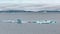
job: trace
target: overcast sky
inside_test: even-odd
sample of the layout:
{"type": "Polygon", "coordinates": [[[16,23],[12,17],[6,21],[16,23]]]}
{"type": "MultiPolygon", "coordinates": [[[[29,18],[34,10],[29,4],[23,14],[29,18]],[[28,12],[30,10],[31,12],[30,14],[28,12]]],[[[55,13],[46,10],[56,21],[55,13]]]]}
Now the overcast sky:
{"type": "Polygon", "coordinates": [[[58,10],[60,7],[60,0],[0,0],[0,10],[5,9],[19,9],[20,10],[21,9],[26,10],[30,10],[37,11],[41,9],[45,9],[45,10],[49,8],[50,9],[52,9],[52,8],[55,9],[57,8],[58,10]],[[19,5],[14,5],[14,4],[18,4],[19,5]],[[10,3],[10,4],[9,5],[9,3],[10,3]],[[22,5],[21,6],[21,4],[22,4],[22,5]],[[58,7],[56,7],[56,6],[57,6],[58,7]],[[51,8],[50,8],[50,7],[51,7],[51,8]]]}
{"type": "Polygon", "coordinates": [[[40,4],[44,3],[49,4],[47,3],[51,4],[60,3],[60,0],[0,0],[0,3],[36,3],[40,4]]]}

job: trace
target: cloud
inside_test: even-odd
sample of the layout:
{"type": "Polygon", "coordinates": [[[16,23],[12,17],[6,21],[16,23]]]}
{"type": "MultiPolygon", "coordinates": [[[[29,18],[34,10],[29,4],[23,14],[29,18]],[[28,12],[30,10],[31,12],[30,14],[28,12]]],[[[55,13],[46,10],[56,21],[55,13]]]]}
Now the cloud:
{"type": "Polygon", "coordinates": [[[55,9],[59,9],[60,7],[57,6],[60,6],[60,0],[0,0],[0,10],[6,10],[13,9],[20,10],[33,11],[46,10],[50,10],[51,8],[51,10],[55,9]]]}

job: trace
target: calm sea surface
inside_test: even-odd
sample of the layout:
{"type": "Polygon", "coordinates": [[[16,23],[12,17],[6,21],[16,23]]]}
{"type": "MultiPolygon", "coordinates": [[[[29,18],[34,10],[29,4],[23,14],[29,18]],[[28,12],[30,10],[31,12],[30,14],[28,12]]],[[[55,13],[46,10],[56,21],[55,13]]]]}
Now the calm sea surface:
{"type": "Polygon", "coordinates": [[[26,20],[30,21],[37,20],[48,20],[46,19],[50,20],[54,20],[58,23],[54,24],[15,24],[9,23],[11,24],[7,23],[2,23],[0,22],[0,34],[60,34],[60,12],[55,12],[43,13],[30,13],[24,12],[26,13],[0,13],[0,21],[2,20],[9,19],[18,19],[18,18],[22,20],[26,20]]]}

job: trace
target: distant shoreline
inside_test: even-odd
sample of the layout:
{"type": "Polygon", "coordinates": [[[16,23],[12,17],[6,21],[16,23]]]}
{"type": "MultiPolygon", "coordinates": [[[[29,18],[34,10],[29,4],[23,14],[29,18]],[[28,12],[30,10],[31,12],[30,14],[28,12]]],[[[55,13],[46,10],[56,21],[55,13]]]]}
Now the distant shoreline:
{"type": "Polygon", "coordinates": [[[25,13],[54,13],[52,12],[56,13],[59,13],[60,11],[30,11],[18,10],[9,10],[7,11],[0,11],[0,13],[22,13],[20,12],[25,13]]]}

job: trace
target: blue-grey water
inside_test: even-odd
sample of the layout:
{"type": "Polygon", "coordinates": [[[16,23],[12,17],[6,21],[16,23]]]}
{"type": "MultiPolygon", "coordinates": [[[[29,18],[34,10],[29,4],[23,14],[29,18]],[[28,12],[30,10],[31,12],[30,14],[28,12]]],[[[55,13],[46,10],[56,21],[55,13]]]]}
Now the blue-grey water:
{"type": "Polygon", "coordinates": [[[60,13],[58,12],[52,12],[54,13],[51,12],[49,13],[0,13],[0,20],[11,19],[18,19],[18,18],[22,20],[26,20],[30,21],[35,20],[54,20],[58,23],[54,24],[18,24],[6,23],[1,23],[0,21],[0,34],[60,34],[60,13]]]}

